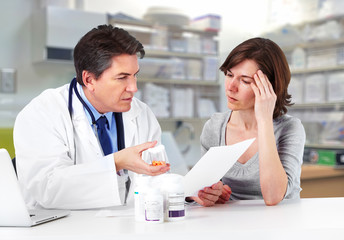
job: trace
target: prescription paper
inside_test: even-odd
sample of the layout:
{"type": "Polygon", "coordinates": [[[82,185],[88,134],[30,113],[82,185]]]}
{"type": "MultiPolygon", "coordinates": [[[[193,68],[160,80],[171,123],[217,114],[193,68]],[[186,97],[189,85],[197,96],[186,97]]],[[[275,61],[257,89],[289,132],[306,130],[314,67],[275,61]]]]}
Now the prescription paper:
{"type": "Polygon", "coordinates": [[[256,138],[252,138],[232,145],[226,146],[211,147],[207,152],[196,164],[184,177],[185,189],[185,196],[198,196],[198,191],[204,188],[204,187],[208,187],[219,181],[225,174],[234,164],[239,158],[248,148],[253,142],[256,138]]]}

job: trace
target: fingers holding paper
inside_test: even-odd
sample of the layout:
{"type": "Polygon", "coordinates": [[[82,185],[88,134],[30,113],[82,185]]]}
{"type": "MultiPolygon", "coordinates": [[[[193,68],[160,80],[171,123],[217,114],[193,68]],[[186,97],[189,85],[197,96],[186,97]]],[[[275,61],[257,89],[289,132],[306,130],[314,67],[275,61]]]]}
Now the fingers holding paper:
{"type": "Polygon", "coordinates": [[[218,201],[216,203],[222,204],[226,203],[229,199],[232,192],[231,188],[227,185],[224,185],[222,189],[222,193],[219,197],[218,201]]]}
{"type": "Polygon", "coordinates": [[[209,187],[206,187],[198,192],[198,197],[191,197],[191,199],[195,201],[201,205],[207,207],[215,205],[215,204],[219,199],[223,192],[223,183],[220,181],[216,183],[209,187]]]}

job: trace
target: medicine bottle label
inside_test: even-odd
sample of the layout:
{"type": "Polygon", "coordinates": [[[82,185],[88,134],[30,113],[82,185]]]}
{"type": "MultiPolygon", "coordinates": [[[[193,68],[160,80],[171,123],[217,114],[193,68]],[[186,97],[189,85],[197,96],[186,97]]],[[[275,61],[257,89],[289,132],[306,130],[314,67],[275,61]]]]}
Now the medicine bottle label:
{"type": "Polygon", "coordinates": [[[145,220],[148,221],[162,221],[163,219],[163,206],[162,201],[145,201],[145,220]]]}
{"type": "Polygon", "coordinates": [[[184,198],[184,194],[169,194],[168,197],[168,218],[175,218],[184,217],[185,215],[184,198]]]}

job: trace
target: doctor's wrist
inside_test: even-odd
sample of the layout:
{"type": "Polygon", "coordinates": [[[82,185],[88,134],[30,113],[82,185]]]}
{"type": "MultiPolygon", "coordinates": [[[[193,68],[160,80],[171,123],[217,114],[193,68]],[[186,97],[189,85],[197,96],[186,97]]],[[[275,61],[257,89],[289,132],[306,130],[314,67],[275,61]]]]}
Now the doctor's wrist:
{"type": "Polygon", "coordinates": [[[113,153],[114,161],[114,162],[116,169],[117,172],[123,169],[124,169],[124,168],[121,163],[122,161],[121,162],[122,157],[121,159],[121,155],[120,151],[113,153]]]}

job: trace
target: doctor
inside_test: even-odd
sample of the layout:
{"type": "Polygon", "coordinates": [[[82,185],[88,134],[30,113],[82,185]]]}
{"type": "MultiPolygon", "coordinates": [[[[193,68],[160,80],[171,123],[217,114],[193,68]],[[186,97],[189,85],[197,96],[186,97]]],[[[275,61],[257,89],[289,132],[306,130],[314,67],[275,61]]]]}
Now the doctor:
{"type": "Polygon", "coordinates": [[[74,63],[76,71],[76,78],[72,82],[56,89],[50,89],[46,90],[28,104],[17,116],[14,128],[14,140],[16,155],[18,177],[27,205],[32,208],[88,209],[130,204],[133,198],[131,189],[134,184],[136,174],[159,175],[169,170],[169,165],[161,166],[152,166],[144,162],[141,157],[143,151],[154,146],[160,142],[161,129],[151,110],[143,103],[134,97],[137,87],[137,75],[139,71],[138,55],[142,58],[145,52],[141,43],[123,29],[113,27],[109,25],[102,25],[93,29],[80,39],[74,50],[74,63]]]}

